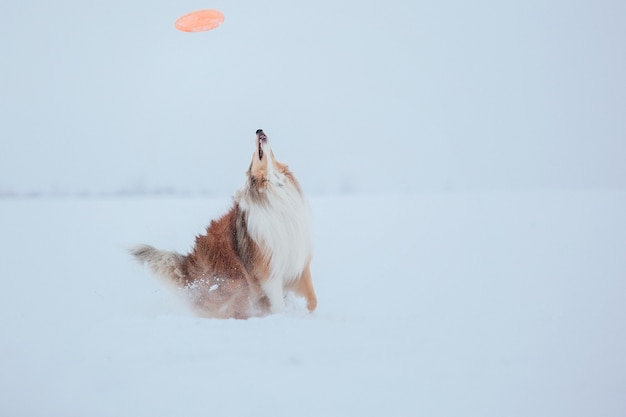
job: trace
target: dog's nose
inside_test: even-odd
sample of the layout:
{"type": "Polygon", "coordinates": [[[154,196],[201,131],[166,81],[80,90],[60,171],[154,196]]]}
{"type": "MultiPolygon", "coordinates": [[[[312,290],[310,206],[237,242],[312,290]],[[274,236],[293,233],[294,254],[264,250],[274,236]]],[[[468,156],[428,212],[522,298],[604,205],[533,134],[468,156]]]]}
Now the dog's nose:
{"type": "Polygon", "coordinates": [[[264,135],[264,133],[262,129],[258,129],[256,132],[257,135],[264,135]]]}

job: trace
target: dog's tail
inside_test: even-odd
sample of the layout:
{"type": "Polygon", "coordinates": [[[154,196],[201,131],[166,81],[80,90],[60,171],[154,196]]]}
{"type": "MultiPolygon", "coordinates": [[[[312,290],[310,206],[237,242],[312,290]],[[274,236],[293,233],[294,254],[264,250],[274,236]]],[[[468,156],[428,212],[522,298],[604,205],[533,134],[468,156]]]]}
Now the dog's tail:
{"type": "Polygon", "coordinates": [[[161,278],[164,278],[167,282],[175,284],[178,286],[183,286],[185,282],[185,276],[183,268],[185,257],[179,253],[159,250],[149,245],[139,245],[130,249],[130,253],[142,264],[147,264],[153,273],[161,278]]]}

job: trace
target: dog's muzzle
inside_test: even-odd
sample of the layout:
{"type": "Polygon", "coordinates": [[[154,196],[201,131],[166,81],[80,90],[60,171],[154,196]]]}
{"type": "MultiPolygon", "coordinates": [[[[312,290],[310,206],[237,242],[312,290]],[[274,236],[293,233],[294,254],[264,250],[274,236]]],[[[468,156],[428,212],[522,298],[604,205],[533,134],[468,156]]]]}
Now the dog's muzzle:
{"type": "Polygon", "coordinates": [[[259,159],[263,159],[263,149],[262,145],[267,142],[267,137],[263,131],[262,129],[258,129],[256,132],[258,144],[258,149],[259,159]]]}

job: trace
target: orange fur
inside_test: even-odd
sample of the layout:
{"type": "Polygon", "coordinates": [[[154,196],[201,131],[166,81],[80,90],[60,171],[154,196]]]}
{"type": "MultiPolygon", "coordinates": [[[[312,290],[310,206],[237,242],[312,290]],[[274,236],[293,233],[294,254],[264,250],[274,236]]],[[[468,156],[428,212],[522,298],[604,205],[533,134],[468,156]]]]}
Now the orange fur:
{"type": "Polygon", "coordinates": [[[195,246],[183,263],[185,286],[190,292],[194,307],[200,315],[221,318],[246,318],[250,316],[263,315],[269,313],[269,304],[259,285],[259,272],[263,273],[263,269],[250,267],[267,263],[260,256],[255,244],[246,235],[237,239],[237,222],[238,206],[234,206],[230,211],[219,219],[212,221],[205,234],[197,237],[195,246]],[[243,259],[240,251],[243,246],[248,247],[243,259]]]}

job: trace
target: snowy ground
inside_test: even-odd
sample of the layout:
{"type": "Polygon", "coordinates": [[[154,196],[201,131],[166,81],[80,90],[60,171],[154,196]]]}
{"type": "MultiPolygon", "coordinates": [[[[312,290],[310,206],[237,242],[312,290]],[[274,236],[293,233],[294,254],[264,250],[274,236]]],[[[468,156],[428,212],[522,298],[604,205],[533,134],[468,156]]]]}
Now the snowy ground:
{"type": "Polygon", "coordinates": [[[165,249],[188,250],[195,234],[230,205],[225,199],[0,199],[3,289],[0,293],[0,415],[5,416],[437,416],[622,416],[626,414],[626,309],[623,298],[626,293],[626,193],[621,191],[322,196],[311,199],[315,220],[316,255],[313,269],[320,307],[312,316],[295,307],[281,315],[245,321],[196,319],[123,251],[127,244],[149,243],[165,249]]]}

